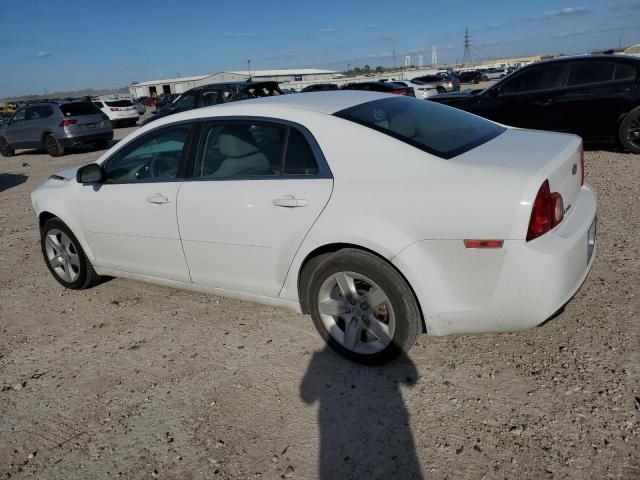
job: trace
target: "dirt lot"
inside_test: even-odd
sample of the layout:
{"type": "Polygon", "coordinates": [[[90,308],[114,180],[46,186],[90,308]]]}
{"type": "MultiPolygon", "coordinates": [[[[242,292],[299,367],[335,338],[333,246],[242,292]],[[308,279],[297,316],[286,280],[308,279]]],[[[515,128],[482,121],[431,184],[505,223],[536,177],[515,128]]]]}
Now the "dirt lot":
{"type": "MultiPolygon", "coordinates": [[[[353,365],[326,351],[309,318],[271,308],[116,279],[84,292],[66,291],[49,274],[40,255],[38,230],[28,194],[53,172],[97,158],[100,152],[71,153],[56,159],[29,150],[0,163],[0,478],[84,479],[105,478],[296,478],[300,479],[521,478],[640,478],[640,291],[640,158],[616,152],[587,152],[587,178],[599,194],[599,250],[589,278],[562,315],[542,327],[516,334],[422,338],[407,358],[386,367],[370,368],[353,365]]],[[[119,139],[131,130],[119,129],[119,139]]]]}

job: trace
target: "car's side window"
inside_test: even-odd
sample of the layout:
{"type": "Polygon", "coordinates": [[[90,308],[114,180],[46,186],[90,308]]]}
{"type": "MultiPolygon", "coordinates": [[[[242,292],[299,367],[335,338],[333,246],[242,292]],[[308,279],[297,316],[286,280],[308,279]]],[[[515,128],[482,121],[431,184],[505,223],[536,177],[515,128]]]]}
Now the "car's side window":
{"type": "Polygon", "coordinates": [[[514,94],[542,90],[559,88],[561,85],[562,74],[564,67],[563,63],[555,65],[547,65],[543,67],[532,68],[523,72],[506,82],[501,88],[502,94],[514,94]]]}
{"type": "Polygon", "coordinates": [[[567,86],[574,86],[591,84],[610,81],[613,79],[615,64],[612,62],[578,61],[571,64],[571,67],[567,83],[567,86]]]}
{"type": "Polygon", "coordinates": [[[11,120],[12,123],[17,122],[24,121],[26,118],[27,111],[26,107],[21,109],[17,110],[11,120]]]}
{"type": "Polygon", "coordinates": [[[632,80],[636,78],[637,72],[637,68],[631,65],[624,63],[617,63],[616,66],[614,76],[614,80],[632,80]]]}
{"type": "Polygon", "coordinates": [[[196,94],[190,94],[188,95],[183,95],[175,104],[175,111],[185,111],[190,110],[196,108],[196,94]]]}
{"type": "Polygon", "coordinates": [[[288,139],[287,144],[284,166],[284,175],[316,175],[319,171],[318,165],[312,150],[309,144],[302,134],[296,128],[291,128],[288,139]]]}
{"type": "Polygon", "coordinates": [[[161,129],[150,133],[114,154],[107,162],[105,168],[105,183],[165,182],[175,180],[178,176],[179,167],[186,149],[187,142],[191,129],[191,125],[185,124],[161,129]]]}
{"type": "Polygon", "coordinates": [[[98,101],[92,103],[98,108],[102,108],[104,106],[102,102],[98,102],[98,101]]]}
{"type": "Polygon", "coordinates": [[[223,90],[216,89],[214,90],[204,91],[202,94],[202,103],[201,101],[203,107],[208,106],[215,105],[223,102],[222,96],[223,90]]]}
{"type": "Polygon", "coordinates": [[[231,121],[227,122],[212,122],[203,128],[194,174],[195,178],[213,178],[272,177],[280,175],[287,127],[279,125],[259,122],[243,121],[231,121]]]}
{"type": "Polygon", "coordinates": [[[41,119],[49,117],[53,114],[53,110],[48,106],[36,106],[34,107],[30,107],[30,111],[29,118],[32,119],[41,119]]]}

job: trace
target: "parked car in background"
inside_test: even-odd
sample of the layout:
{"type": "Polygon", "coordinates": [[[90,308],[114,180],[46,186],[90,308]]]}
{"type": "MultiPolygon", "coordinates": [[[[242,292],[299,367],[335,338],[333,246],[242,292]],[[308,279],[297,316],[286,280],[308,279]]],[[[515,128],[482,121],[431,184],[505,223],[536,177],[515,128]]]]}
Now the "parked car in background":
{"type": "Polygon", "coordinates": [[[231,82],[211,84],[193,88],[182,94],[177,100],[172,103],[167,105],[152,116],[143,121],[141,125],[145,125],[160,118],[180,112],[213,105],[254,98],[278,95],[282,94],[277,82],[269,81],[254,82],[250,81],[241,81],[237,82],[231,82]]]}
{"type": "Polygon", "coordinates": [[[371,81],[369,82],[364,82],[350,83],[342,86],[340,90],[356,90],[369,91],[393,94],[410,96],[415,97],[415,93],[413,88],[398,84],[393,82],[383,81],[371,81]]]}
{"type": "Polygon", "coordinates": [[[438,74],[418,76],[412,79],[422,82],[424,84],[436,89],[437,93],[442,93],[454,91],[458,91],[460,88],[460,83],[456,76],[450,74],[438,73],[438,74]]]}
{"type": "Polygon", "coordinates": [[[113,131],[109,118],[89,101],[57,101],[31,103],[18,108],[12,116],[0,129],[0,154],[6,157],[14,155],[16,149],[25,148],[44,148],[48,154],[54,157],[61,156],[66,148],[82,144],[92,144],[101,149],[108,149],[113,136],[113,131]]]}
{"type": "Polygon", "coordinates": [[[631,56],[605,55],[588,55],[590,56],[567,57],[536,63],[523,67],[486,90],[467,91],[433,97],[430,100],[456,107],[501,123],[517,127],[573,133],[579,135],[587,142],[618,142],[626,149],[634,153],[640,153],[640,59],[631,56]]]}
{"type": "Polygon", "coordinates": [[[98,99],[93,101],[94,105],[107,115],[113,126],[132,126],[136,124],[139,118],[139,115],[136,108],[130,99],[98,99]]]}
{"type": "Polygon", "coordinates": [[[466,71],[460,72],[458,78],[460,83],[472,83],[477,84],[484,81],[489,81],[488,77],[484,74],[475,70],[470,71],[466,71]]]}
{"type": "Polygon", "coordinates": [[[495,80],[500,79],[508,75],[509,71],[506,69],[492,68],[488,68],[490,69],[481,70],[481,73],[486,76],[488,80],[495,80]]]}
{"type": "Polygon", "coordinates": [[[405,81],[391,80],[396,84],[405,86],[413,89],[416,98],[421,99],[425,99],[438,94],[437,88],[432,85],[423,83],[419,80],[415,80],[405,81]]]}
{"type": "Polygon", "coordinates": [[[146,112],[146,107],[144,103],[138,99],[133,99],[132,102],[136,110],[139,115],[144,115],[146,112]]]}
{"type": "Polygon", "coordinates": [[[338,85],[330,83],[323,83],[319,84],[316,84],[310,85],[302,89],[301,92],[304,93],[308,92],[327,91],[337,90],[340,88],[338,85]]]}
{"type": "Polygon", "coordinates": [[[381,363],[408,351],[422,331],[434,335],[522,330],[544,322],[573,297],[591,269],[596,245],[596,195],[583,181],[582,143],[577,136],[509,128],[449,107],[402,96],[359,91],[334,91],[272,97],[183,112],[159,126],[137,130],[94,163],[62,171],[32,192],[32,202],[40,228],[43,259],[53,277],[67,289],[84,289],[96,284],[102,275],[122,277],[282,307],[310,314],[320,335],[339,353],[358,362],[381,363]]]}

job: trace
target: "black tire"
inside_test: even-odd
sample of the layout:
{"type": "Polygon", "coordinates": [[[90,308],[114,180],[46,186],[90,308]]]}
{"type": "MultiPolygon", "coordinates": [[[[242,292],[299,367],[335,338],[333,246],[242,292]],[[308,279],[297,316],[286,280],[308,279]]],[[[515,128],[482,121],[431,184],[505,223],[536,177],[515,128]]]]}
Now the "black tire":
{"type": "Polygon", "coordinates": [[[95,271],[76,237],[66,225],[58,217],[47,220],[41,228],[41,249],[45,263],[53,277],[62,285],[67,288],[76,290],[87,289],[99,283],[101,278],[95,271]],[[55,230],[62,232],[70,239],[73,247],[71,251],[77,255],[79,261],[79,265],[77,269],[77,277],[71,281],[67,281],[60,276],[55,270],[50,261],[46,245],[47,235],[55,230]]]}
{"type": "Polygon", "coordinates": [[[637,107],[629,112],[623,119],[619,127],[619,138],[623,148],[635,154],[640,154],[640,107],[637,107]]]}
{"type": "Polygon", "coordinates": [[[110,140],[106,139],[104,139],[94,143],[96,149],[101,150],[106,150],[110,148],[110,140]]]}
{"type": "Polygon", "coordinates": [[[370,253],[356,249],[346,248],[332,254],[328,254],[313,260],[306,267],[301,277],[308,285],[301,285],[301,292],[307,295],[307,303],[315,326],[322,337],[333,350],[353,361],[366,364],[383,364],[410,350],[422,328],[422,321],[419,307],[411,289],[403,277],[390,265],[382,259],[370,253]],[[330,334],[323,322],[319,307],[319,298],[323,284],[335,274],[340,272],[353,272],[369,278],[383,290],[388,299],[395,317],[395,330],[390,343],[382,350],[369,354],[360,353],[346,348],[330,334]]]}
{"type": "Polygon", "coordinates": [[[59,142],[54,135],[50,134],[46,134],[43,139],[44,148],[50,156],[54,157],[58,157],[64,155],[64,148],[59,142]]]}
{"type": "Polygon", "coordinates": [[[437,93],[440,94],[446,93],[446,89],[444,87],[438,86],[436,89],[437,93]]]}
{"type": "Polygon", "coordinates": [[[5,157],[11,157],[15,155],[15,149],[11,147],[10,146],[6,139],[2,137],[0,137],[0,155],[4,156],[5,157]]]}

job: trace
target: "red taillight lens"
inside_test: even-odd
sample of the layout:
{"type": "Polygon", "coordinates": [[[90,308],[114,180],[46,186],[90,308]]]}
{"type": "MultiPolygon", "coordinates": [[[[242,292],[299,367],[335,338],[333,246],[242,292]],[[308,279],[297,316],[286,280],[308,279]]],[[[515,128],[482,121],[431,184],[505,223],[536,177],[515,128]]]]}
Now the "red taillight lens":
{"type": "Polygon", "coordinates": [[[109,109],[112,111],[119,111],[122,109],[118,108],[112,107],[109,109]]]}
{"type": "Polygon", "coordinates": [[[548,232],[563,220],[564,212],[563,200],[561,194],[556,192],[551,193],[548,180],[545,180],[539,190],[533,205],[531,216],[526,239],[528,241],[532,240],[548,232]]]}
{"type": "Polygon", "coordinates": [[[404,95],[408,93],[408,90],[400,89],[396,90],[393,90],[388,93],[400,95],[404,95]]]}
{"type": "Polygon", "coordinates": [[[75,124],[77,123],[77,120],[73,119],[66,119],[62,121],[61,121],[59,125],[59,127],[63,127],[75,124]]]}
{"type": "Polygon", "coordinates": [[[585,174],[584,152],[583,143],[581,143],[580,148],[580,152],[581,172],[581,186],[584,186],[585,174]]]}

